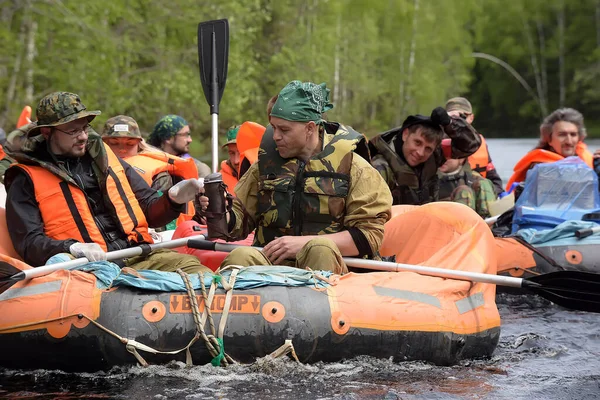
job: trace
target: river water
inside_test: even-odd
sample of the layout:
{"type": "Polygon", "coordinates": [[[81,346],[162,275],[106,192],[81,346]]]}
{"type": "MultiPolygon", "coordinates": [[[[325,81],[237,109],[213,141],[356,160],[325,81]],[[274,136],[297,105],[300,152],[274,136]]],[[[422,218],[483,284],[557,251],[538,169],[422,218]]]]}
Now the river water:
{"type": "MultiPolygon", "coordinates": [[[[502,320],[502,331],[498,348],[490,359],[465,361],[453,367],[441,367],[419,362],[395,363],[391,360],[361,357],[337,363],[298,364],[290,359],[259,359],[254,364],[224,368],[201,366],[187,368],[177,362],[167,366],[133,367],[92,374],[68,374],[58,371],[24,371],[0,370],[0,398],[5,399],[247,399],[534,399],[600,399],[600,315],[565,310],[534,296],[511,296],[502,294],[497,300],[502,320]]],[[[489,139],[488,145],[496,166],[504,180],[510,175],[514,163],[536,144],[534,139],[489,139]]],[[[592,150],[600,146],[600,141],[590,143],[592,150]]]]}

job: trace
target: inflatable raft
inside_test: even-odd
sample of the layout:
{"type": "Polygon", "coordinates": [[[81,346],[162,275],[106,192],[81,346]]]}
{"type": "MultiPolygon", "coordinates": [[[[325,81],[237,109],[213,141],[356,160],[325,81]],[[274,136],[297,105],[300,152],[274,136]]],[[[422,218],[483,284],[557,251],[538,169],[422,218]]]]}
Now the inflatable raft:
{"type": "Polygon", "coordinates": [[[529,229],[519,231],[514,237],[496,238],[498,274],[526,278],[530,276],[565,270],[572,270],[596,273],[600,273],[600,234],[597,233],[581,239],[576,236],[577,231],[588,229],[599,226],[595,223],[582,221],[567,221],[550,230],[540,231],[529,229]]]}
{"type": "MultiPolygon", "coordinates": [[[[496,347],[500,333],[500,318],[495,302],[495,285],[424,276],[409,272],[384,272],[350,273],[340,277],[315,267],[310,271],[284,267],[262,266],[246,268],[225,268],[214,275],[188,276],[189,283],[177,273],[120,269],[108,262],[86,264],[82,270],[61,270],[46,276],[20,282],[0,294],[0,366],[23,369],[40,368],[79,371],[105,370],[118,365],[165,363],[174,360],[197,364],[212,363],[252,362],[259,357],[291,351],[300,362],[333,361],[363,355],[386,358],[393,357],[395,361],[422,360],[441,365],[450,365],[464,359],[490,356],[496,347]],[[201,280],[206,287],[203,295],[201,280]]],[[[476,272],[495,273],[494,241],[484,222],[473,211],[471,221],[453,221],[452,240],[438,241],[439,249],[434,256],[423,260],[425,265],[476,272]]],[[[391,251],[398,246],[393,242],[404,238],[384,239],[383,250],[391,251]]],[[[29,266],[2,255],[4,261],[24,270],[29,266]]],[[[453,217],[452,209],[463,205],[446,203],[445,217],[453,217]]]]}

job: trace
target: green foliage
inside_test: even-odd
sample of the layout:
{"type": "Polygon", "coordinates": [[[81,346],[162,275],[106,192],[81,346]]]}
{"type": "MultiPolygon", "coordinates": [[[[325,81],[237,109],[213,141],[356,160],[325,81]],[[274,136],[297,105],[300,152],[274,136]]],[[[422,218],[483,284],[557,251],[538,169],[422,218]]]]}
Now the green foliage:
{"type": "MultiPolygon", "coordinates": [[[[474,75],[468,96],[473,102],[477,116],[475,125],[488,136],[509,137],[537,136],[540,119],[558,107],[574,107],[584,114],[588,128],[599,125],[600,58],[600,3],[596,0],[584,0],[573,2],[564,0],[486,0],[481,2],[481,8],[476,22],[474,50],[494,56],[506,62],[518,72],[532,89],[531,94],[504,68],[484,59],[477,59],[474,75]],[[564,22],[564,29],[559,28],[561,18],[564,22]]],[[[600,136],[600,132],[588,129],[591,136],[600,136]]]]}
{"type": "Polygon", "coordinates": [[[3,0],[0,15],[0,78],[0,124],[7,130],[13,126],[22,107],[29,102],[34,109],[39,98],[52,91],[66,90],[78,93],[89,108],[103,110],[94,125],[100,131],[105,120],[120,113],[137,119],[143,132],[150,132],[156,120],[168,112],[182,115],[193,125],[193,154],[206,160],[210,151],[210,117],[199,80],[197,46],[197,22],[228,17],[231,40],[227,85],[220,109],[220,126],[223,134],[227,127],[250,119],[266,125],[265,103],[293,78],[328,83],[335,106],[327,117],[351,125],[370,136],[399,124],[411,113],[428,114],[433,107],[444,104],[447,98],[465,93],[473,102],[477,116],[476,125],[487,134],[511,135],[534,134],[542,114],[537,96],[543,95],[547,109],[559,107],[559,58],[563,58],[565,104],[581,109],[590,121],[599,109],[600,56],[596,15],[597,0],[567,1],[557,0],[474,0],[448,1],[426,0],[308,0],[302,3],[289,0],[153,0],[3,0]],[[472,51],[488,53],[506,61],[524,77],[536,96],[529,94],[503,67],[471,56],[472,51]],[[557,27],[557,18],[563,6],[565,27],[562,37],[557,27]],[[537,72],[532,66],[532,56],[537,61],[537,72]],[[30,37],[35,46],[27,49],[30,37]]]}

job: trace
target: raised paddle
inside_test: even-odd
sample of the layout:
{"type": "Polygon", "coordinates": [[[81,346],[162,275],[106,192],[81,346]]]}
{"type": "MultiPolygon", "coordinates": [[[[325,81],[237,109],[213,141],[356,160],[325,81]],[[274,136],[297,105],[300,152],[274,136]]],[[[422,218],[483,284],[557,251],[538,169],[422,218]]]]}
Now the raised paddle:
{"type": "MultiPolygon", "coordinates": [[[[487,283],[524,289],[540,295],[558,305],[571,309],[594,312],[600,312],[600,274],[577,271],[559,271],[526,278],[520,278],[473,272],[452,270],[434,267],[344,257],[344,262],[350,267],[382,271],[409,271],[424,275],[467,281],[487,283]]],[[[204,240],[200,238],[194,238],[188,242],[188,247],[198,249],[228,252],[242,245],[220,243],[204,240]]],[[[259,247],[252,247],[261,250],[263,249],[259,247]]]]}
{"type": "Polygon", "coordinates": [[[225,88],[228,66],[229,38],[229,28],[227,19],[223,19],[203,22],[198,25],[198,50],[200,78],[207,103],[209,103],[212,120],[212,168],[213,172],[218,172],[218,121],[219,105],[225,88]]]}
{"type": "MultiPolygon", "coordinates": [[[[72,269],[90,262],[87,258],[83,257],[74,260],[43,266],[22,271],[6,262],[0,261],[0,294],[18,282],[24,280],[47,275],[58,270],[63,270],[72,269]]],[[[129,258],[141,255],[145,255],[157,249],[169,249],[184,246],[186,246],[191,239],[204,240],[205,236],[200,234],[192,236],[153,244],[146,244],[135,247],[108,252],[106,254],[108,261],[129,258]]]]}

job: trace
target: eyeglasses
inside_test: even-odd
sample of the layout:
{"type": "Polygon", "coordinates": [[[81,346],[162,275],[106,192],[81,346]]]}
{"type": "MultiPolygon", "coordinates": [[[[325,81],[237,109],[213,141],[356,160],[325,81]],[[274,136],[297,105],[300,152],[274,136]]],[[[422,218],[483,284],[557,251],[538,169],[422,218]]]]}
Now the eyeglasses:
{"type": "Polygon", "coordinates": [[[70,136],[77,136],[87,131],[87,130],[90,126],[91,125],[87,124],[82,127],[74,129],[70,131],[65,131],[55,127],[53,128],[55,129],[70,136]]]}
{"type": "Polygon", "coordinates": [[[191,137],[191,132],[186,132],[188,133],[178,133],[174,134],[174,136],[189,137],[191,137]]]}

